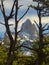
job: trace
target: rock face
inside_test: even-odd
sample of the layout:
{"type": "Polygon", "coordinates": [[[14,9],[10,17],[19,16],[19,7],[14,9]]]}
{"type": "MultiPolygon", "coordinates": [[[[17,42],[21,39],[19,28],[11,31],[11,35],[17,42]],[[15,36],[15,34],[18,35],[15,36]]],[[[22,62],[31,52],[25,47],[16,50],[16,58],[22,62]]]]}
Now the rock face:
{"type": "Polygon", "coordinates": [[[26,22],[23,23],[21,29],[21,33],[20,31],[19,36],[22,37],[22,36],[30,39],[35,39],[38,35],[38,34],[37,30],[34,23],[33,25],[29,19],[27,19],[26,22]]]}
{"type": "MultiPolygon", "coordinates": [[[[31,47],[32,46],[32,42],[29,40],[33,40],[32,41],[38,37],[38,34],[35,24],[32,24],[30,20],[28,18],[22,25],[21,30],[18,35],[18,36],[24,40],[22,43],[24,45],[28,47],[31,47]]],[[[23,48],[22,51],[24,51],[24,55],[29,55],[30,54],[31,56],[31,51],[29,49],[25,48],[23,48]]]]}

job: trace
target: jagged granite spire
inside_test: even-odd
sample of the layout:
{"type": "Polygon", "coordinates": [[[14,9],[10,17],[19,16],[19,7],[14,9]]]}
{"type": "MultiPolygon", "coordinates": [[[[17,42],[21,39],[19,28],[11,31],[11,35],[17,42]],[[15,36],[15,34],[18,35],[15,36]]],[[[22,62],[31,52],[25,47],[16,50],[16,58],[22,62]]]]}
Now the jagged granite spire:
{"type": "Polygon", "coordinates": [[[29,19],[28,19],[22,24],[21,31],[20,33],[19,33],[21,37],[24,36],[26,36],[30,38],[31,39],[35,38],[39,35],[38,34],[37,30],[34,23],[33,25],[29,19]]]}

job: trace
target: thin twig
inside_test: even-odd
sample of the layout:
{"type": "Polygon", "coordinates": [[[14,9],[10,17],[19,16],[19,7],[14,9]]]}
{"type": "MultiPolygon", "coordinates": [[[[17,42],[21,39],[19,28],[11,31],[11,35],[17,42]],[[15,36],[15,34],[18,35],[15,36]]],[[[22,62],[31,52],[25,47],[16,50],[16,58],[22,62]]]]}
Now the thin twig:
{"type": "Polygon", "coordinates": [[[29,10],[29,7],[26,11],[18,21],[18,22],[26,15],[29,10]]]}

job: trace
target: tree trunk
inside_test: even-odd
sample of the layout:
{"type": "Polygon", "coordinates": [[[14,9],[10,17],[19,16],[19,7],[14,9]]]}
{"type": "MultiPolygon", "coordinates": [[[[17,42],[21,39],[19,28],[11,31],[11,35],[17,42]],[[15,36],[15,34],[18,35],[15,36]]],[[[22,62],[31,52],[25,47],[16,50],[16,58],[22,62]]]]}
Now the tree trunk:
{"type": "Polygon", "coordinates": [[[43,61],[43,57],[44,57],[42,49],[43,47],[43,30],[41,20],[41,12],[39,7],[38,18],[39,16],[39,48],[37,54],[38,52],[38,58],[36,64],[37,65],[42,65],[43,61]]]}
{"type": "Polygon", "coordinates": [[[13,58],[14,60],[13,53],[13,49],[14,41],[10,42],[10,47],[7,60],[7,65],[12,65],[13,63],[13,58]]]}
{"type": "Polygon", "coordinates": [[[39,16],[38,14],[39,18],[39,49],[42,49],[43,45],[43,32],[41,20],[41,12],[39,10],[39,16]]]}
{"type": "Polygon", "coordinates": [[[42,65],[45,57],[45,55],[42,50],[39,50],[38,53],[38,58],[36,64],[37,65],[42,65]]]}
{"type": "Polygon", "coordinates": [[[7,59],[7,65],[12,65],[13,61],[13,50],[14,44],[14,40],[11,34],[8,23],[8,20],[5,16],[5,23],[6,31],[9,37],[10,43],[10,45],[8,46],[10,46],[7,59]]]}

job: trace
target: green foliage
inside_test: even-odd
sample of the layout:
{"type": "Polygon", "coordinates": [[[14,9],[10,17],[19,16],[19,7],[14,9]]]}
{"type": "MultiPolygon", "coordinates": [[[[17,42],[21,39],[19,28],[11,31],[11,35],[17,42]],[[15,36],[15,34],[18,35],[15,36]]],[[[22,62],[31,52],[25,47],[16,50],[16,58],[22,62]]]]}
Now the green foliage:
{"type": "Polygon", "coordinates": [[[7,51],[5,47],[4,46],[0,46],[0,65],[4,65],[6,63],[7,59],[7,51]]]}
{"type": "MultiPolygon", "coordinates": [[[[40,43],[39,43],[39,40],[36,41],[35,40],[33,45],[32,48],[36,49],[35,51],[36,53],[34,53],[33,51],[32,52],[33,54],[38,54],[35,56],[37,58],[35,59],[35,63],[38,63],[36,61],[38,60],[39,57],[38,57],[39,55],[41,56],[40,60],[42,60],[42,64],[41,65],[49,65],[49,37],[47,36],[47,37],[44,37],[44,39],[43,39],[43,46],[42,49],[39,49],[40,48],[39,45],[40,43]],[[42,59],[41,59],[42,58],[42,59]]],[[[35,64],[36,65],[36,64],[35,64]]]]}
{"type": "MultiPolygon", "coordinates": [[[[34,41],[34,42],[31,48],[34,50],[31,50],[32,54],[31,56],[27,56],[19,53],[21,52],[19,49],[19,52],[15,52],[14,58],[13,65],[36,65],[36,61],[38,60],[38,51],[36,50],[39,50],[39,40],[38,40],[34,41]]],[[[49,37],[45,37],[43,41],[44,41],[44,45],[42,49],[43,56],[43,60],[42,65],[49,65],[49,44],[45,44],[45,43],[49,43],[49,37]]],[[[7,57],[8,50],[3,46],[5,45],[2,46],[1,44],[0,49],[0,65],[6,65],[7,57]]],[[[19,42],[20,42],[20,41],[19,40],[19,42]]]]}

